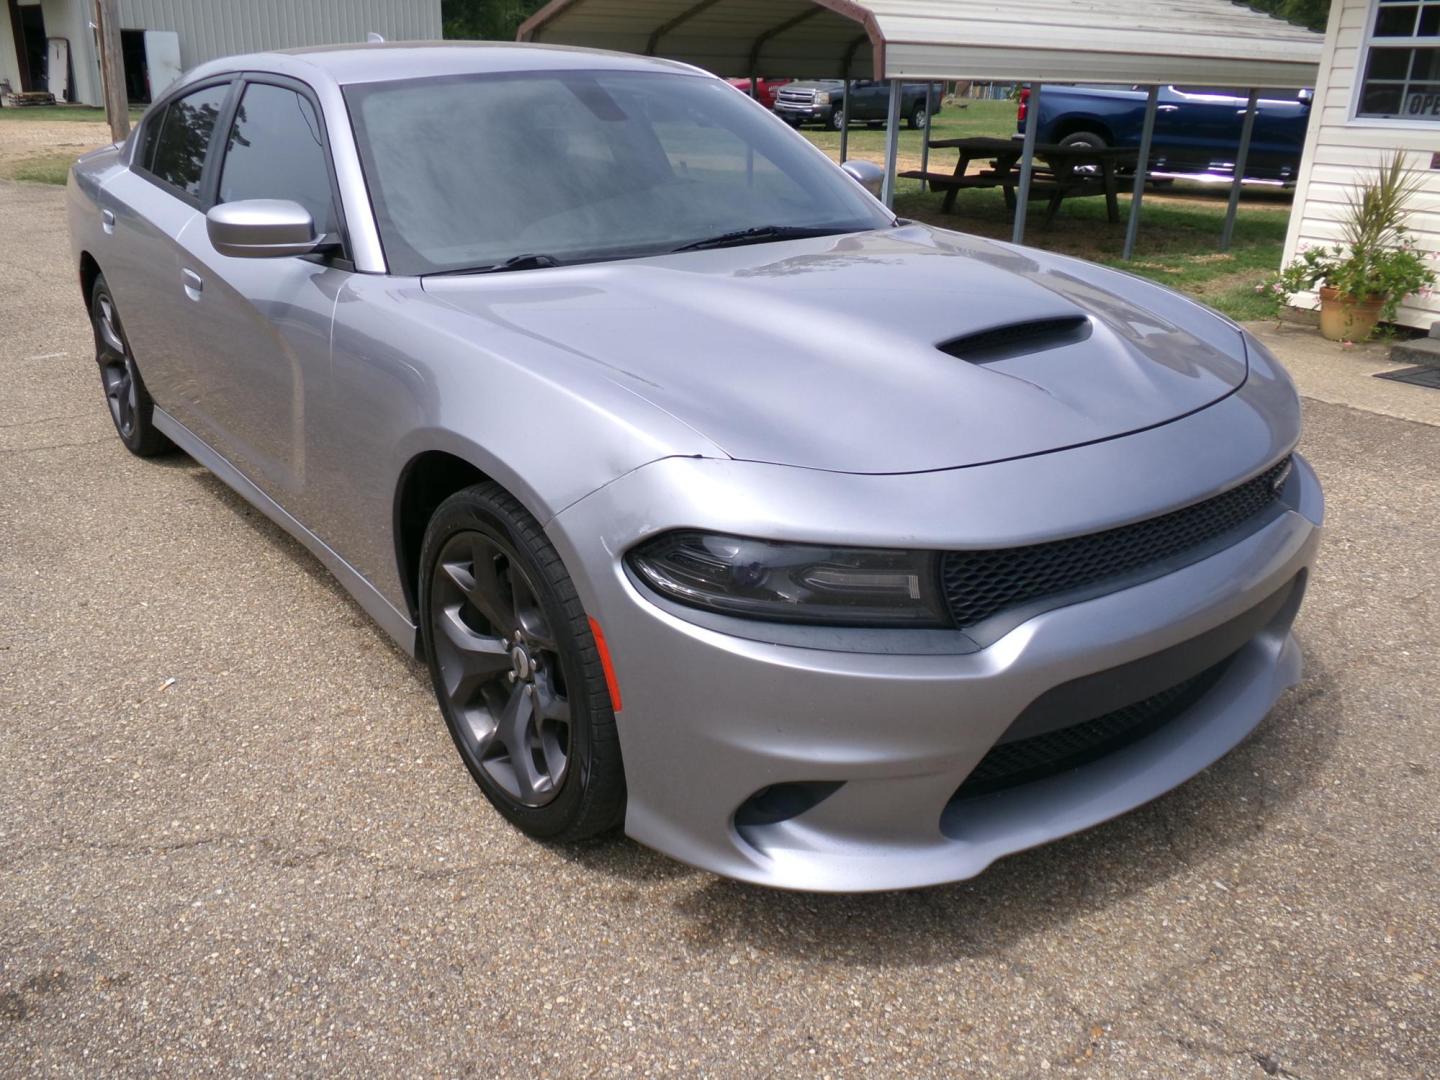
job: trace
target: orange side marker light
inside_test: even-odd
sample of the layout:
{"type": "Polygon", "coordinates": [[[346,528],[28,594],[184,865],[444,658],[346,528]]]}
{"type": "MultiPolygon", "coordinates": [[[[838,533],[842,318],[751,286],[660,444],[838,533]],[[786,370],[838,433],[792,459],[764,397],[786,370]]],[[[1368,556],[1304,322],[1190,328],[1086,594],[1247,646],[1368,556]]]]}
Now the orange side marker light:
{"type": "Polygon", "coordinates": [[[610,652],[606,640],[599,624],[594,618],[587,616],[590,628],[602,666],[613,710],[616,714],[622,710],[621,695],[614,671],[610,652]]]}

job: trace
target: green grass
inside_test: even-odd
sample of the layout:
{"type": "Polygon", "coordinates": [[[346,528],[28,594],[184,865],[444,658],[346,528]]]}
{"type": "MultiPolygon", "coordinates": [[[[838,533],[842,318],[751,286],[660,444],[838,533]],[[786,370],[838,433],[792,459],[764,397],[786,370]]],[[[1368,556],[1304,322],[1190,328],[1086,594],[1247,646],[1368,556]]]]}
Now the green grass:
{"type": "MultiPolygon", "coordinates": [[[[1288,202],[1270,190],[1257,194],[1250,206],[1242,202],[1230,251],[1218,251],[1226,207],[1226,189],[1179,183],[1162,193],[1148,192],[1143,207],[1133,260],[1126,262],[1121,258],[1130,198],[1119,199],[1120,223],[1107,221],[1103,198],[1067,200],[1051,225],[1042,223],[1044,202],[1031,202],[1025,240],[1026,244],[1093,261],[1145,277],[1191,295],[1237,319],[1259,319],[1275,314],[1275,300],[1256,292],[1256,286],[1279,268],[1289,215],[1288,202]]],[[[1012,227],[999,190],[962,191],[952,214],[942,213],[940,193],[922,193],[916,181],[897,187],[896,210],[902,215],[943,227],[1008,241],[1012,227]]]]}
{"type": "Polygon", "coordinates": [[[72,152],[48,152],[31,156],[17,161],[0,164],[0,178],[58,185],[65,185],[69,169],[78,156],[72,152]]]}
{"type": "MultiPolygon", "coordinates": [[[[1121,258],[1130,198],[1120,198],[1121,222],[1107,222],[1103,198],[1090,197],[1064,202],[1053,224],[1043,224],[1044,202],[1031,202],[1025,240],[1027,244],[1111,266],[1151,279],[1195,297],[1237,319],[1265,318],[1278,310],[1273,299],[1256,292],[1256,286],[1279,268],[1290,209],[1290,194],[1267,188],[1245,189],[1230,252],[1218,252],[1229,186],[1182,182],[1146,193],[1134,257],[1129,263],[1121,258]]],[[[942,194],[921,192],[919,181],[897,181],[896,209],[901,215],[944,227],[1008,241],[1012,228],[1000,190],[961,191],[952,214],[941,212],[942,194]]],[[[1013,102],[971,101],[966,109],[946,108],[932,120],[933,139],[981,136],[1007,137],[1015,131],[1015,106],[1013,102]]],[[[851,127],[848,156],[883,161],[885,131],[851,127]]],[[[899,144],[901,170],[919,166],[921,133],[901,129],[899,144]]],[[[839,132],[806,129],[803,134],[833,157],[838,156],[839,132]]],[[[954,150],[933,150],[929,161],[932,171],[949,171],[955,162],[954,150]]]]}
{"type": "MultiPolygon", "coordinates": [[[[55,105],[53,106],[35,106],[0,109],[0,122],[47,121],[72,121],[106,123],[106,118],[104,108],[75,105],[55,105]]],[[[143,108],[131,108],[129,111],[132,124],[139,120],[143,113],[143,108]]]]}

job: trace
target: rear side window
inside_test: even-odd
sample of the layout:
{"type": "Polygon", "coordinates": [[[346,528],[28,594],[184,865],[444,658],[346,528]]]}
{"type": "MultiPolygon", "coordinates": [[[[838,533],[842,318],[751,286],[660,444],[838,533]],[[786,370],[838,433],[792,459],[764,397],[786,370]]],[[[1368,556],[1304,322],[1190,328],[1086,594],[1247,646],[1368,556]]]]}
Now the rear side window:
{"type": "Polygon", "coordinates": [[[338,229],[321,123],[310,100],[291,89],[263,83],[251,83],[244,91],[227,143],[218,192],[219,203],[258,198],[287,199],[299,203],[311,213],[318,235],[333,233],[338,229]]]}
{"type": "Polygon", "coordinates": [[[209,142],[230,87],[223,84],[205,88],[171,101],[160,121],[153,148],[146,146],[148,170],[158,179],[188,195],[198,196],[209,142]]]}

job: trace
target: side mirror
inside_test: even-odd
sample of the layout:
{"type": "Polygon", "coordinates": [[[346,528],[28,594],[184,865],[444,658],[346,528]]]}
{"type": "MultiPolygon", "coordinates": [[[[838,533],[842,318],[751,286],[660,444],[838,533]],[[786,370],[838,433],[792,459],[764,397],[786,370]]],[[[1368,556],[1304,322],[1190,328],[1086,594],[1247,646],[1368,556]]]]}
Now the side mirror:
{"type": "Polygon", "coordinates": [[[1300,88],[1297,94],[1298,101],[1303,105],[1309,107],[1313,102],[1315,94],[1312,88],[1300,88]]]}
{"type": "Polygon", "coordinates": [[[253,199],[217,204],[206,213],[207,234],[212,245],[219,253],[232,257],[257,258],[303,255],[314,251],[320,244],[311,214],[299,204],[289,200],[253,199]]]}
{"type": "Polygon", "coordinates": [[[883,168],[870,161],[862,160],[848,160],[839,167],[849,176],[867,190],[878,197],[881,193],[885,174],[883,168]]]}

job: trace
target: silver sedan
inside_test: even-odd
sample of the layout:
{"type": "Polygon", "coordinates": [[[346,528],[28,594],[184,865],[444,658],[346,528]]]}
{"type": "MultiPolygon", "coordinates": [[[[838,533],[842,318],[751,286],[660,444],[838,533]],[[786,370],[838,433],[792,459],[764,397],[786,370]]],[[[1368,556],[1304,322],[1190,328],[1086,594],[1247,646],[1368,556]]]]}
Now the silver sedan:
{"type": "Polygon", "coordinates": [[[566,842],[614,828],[689,863],[762,884],[822,891],[903,888],[973,876],[998,857],[1095,824],[1166,792],[1236,745],[1301,673],[1291,629],[1319,543],[1323,497],[1301,456],[1296,392],[1273,358],[1238,326],[1161,287],[1082,262],[896,219],[865,190],[863,166],[841,168],[727,83],[683,65],[606,53],[513,46],[371,46],[235,57],[196,68],[153,105],[129,141],[86,156],[71,171],[68,203],[75,269],[93,324],[102,387],[121,440],[139,456],[185,450],[303,542],[404,649],[425,658],[460,758],[498,812],[532,836],[566,842]]]}

